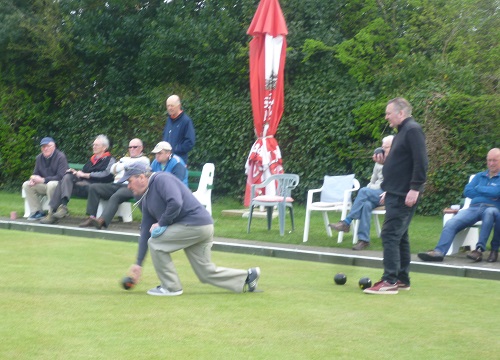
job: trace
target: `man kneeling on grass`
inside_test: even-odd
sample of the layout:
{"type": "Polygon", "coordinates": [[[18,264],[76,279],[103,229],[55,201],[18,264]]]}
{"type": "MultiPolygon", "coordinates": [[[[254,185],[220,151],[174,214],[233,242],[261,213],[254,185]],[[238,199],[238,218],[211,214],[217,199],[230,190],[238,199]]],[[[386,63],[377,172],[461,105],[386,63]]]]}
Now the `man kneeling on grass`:
{"type": "Polygon", "coordinates": [[[170,173],[151,173],[149,168],[140,163],[133,163],[125,169],[125,173],[120,182],[128,181],[128,187],[139,201],[142,211],[142,218],[137,260],[130,268],[129,272],[136,284],[140,279],[142,272],[142,263],[149,245],[150,253],[155,270],[161,284],[147,292],[149,295],[164,296],[177,296],[183,293],[182,286],[171,257],[171,253],[183,249],[194,271],[201,282],[210,284],[236,292],[243,292],[247,286],[249,292],[255,291],[261,270],[257,267],[247,270],[243,270],[218,267],[211,262],[211,249],[213,241],[213,219],[204,207],[196,199],[191,192],[180,180],[170,173]]]}

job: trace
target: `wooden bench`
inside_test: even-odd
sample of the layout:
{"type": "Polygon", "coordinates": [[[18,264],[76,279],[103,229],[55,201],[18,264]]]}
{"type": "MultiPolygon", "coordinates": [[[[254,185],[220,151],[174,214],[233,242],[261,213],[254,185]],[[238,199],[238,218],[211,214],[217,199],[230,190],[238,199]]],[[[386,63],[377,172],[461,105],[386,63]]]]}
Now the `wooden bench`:
{"type": "MultiPolygon", "coordinates": [[[[133,221],[132,212],[132,206],[135,202],[134,197],[129,200],[120,204],[115,216],[121,217],[123,222],[129,222],[133,221]]],[[[202,171],[188,170],[188,187],[193,191],[199,190],[199,184],[202,178],[202,171]]],[[[31,210],[27,201],[24,191],[22,191],[22,198],[24,198],[24,204],[25,210],[24,217],[26,218],[30,216],[31,210]]],[[[98,217],[102,214],[103,210],[107,204],[107,200],[101,199],[99,203],[97,212],[96,216],[98,217]]],[[[47,196],[43,196],[41,199],[42,206],[42,210],[49,210],[49,204],[47,196]]],[[[69,163],[69,168],[77,170],[82,170],[84,165],[79,163],[69,163]]],[[[213,184],[207,185],[207,189],[213,189],[213,184]]],[[[209,207],[204,203],[208,210],[209,207]]]]}

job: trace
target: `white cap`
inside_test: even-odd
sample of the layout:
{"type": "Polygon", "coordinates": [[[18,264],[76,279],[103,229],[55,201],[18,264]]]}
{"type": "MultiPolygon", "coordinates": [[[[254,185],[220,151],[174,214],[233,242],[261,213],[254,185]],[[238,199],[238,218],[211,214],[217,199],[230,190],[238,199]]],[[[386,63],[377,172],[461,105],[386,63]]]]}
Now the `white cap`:
{"type": "Polygon", "coordinates": [[[152,151],[152,153],[158,153],[163,150],[170,151],[172,150],[171,144],[165,141],[162,141],[158,143],[152,151]]]}

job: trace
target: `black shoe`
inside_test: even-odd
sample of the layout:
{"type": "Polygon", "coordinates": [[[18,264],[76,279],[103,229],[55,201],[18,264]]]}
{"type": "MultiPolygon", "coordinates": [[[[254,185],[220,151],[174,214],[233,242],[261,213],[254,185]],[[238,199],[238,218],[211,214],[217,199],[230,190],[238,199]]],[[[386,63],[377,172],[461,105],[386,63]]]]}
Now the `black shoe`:
{"type": "Polygon", "coordinates": [[[498,258],[498,250],[491,250],[491,251],[487,260],[487,262],[493,263],[491,262],[497,262],[498,258]]]}
{"type": "Polygon", "coordinates": [[[362,250],[368,247],[371,244],[367,241],[363,240],[358,240],[358,241],[352,248],[352,250],[362,250]]]}
{"type": "Polygon", "coordinates": [[[41,211],[36,211],[36,212],[30,215],[27,219],[29,221],[34,221],[39,220],[45,217],[45,214],[41,211]]]}
{"type": "Polygon", "coordinates": [[[467,254],[467,258],[471,259],[474,262],[481,262],[482,260],[482,251],[481,249],[477,249],[472,251],[467,254]]]}
{"type": "Polygon", "coordinates": [[[442,262],[444,259],[444,254],[438,251],[432,250],[431,251],[420,253],[418,253],[418,257],[422,260],[425,261],[438,262],[442,262]]]}

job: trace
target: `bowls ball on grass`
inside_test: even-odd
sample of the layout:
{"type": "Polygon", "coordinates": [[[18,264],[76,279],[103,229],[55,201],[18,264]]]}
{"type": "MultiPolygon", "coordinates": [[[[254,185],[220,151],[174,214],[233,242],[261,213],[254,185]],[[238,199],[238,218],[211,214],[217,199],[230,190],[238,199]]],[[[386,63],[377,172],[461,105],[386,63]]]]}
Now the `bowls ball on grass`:
{"type": "Polygon", "coordinates": [[[334,282],[338,285],[344,285],[346,283],[347,279],[346,275],[343,273],[337,273],[334,277],[334,282]]]}
{"type": "Polygon", "coordinates": [[[130,290],[131,289],[135,286],[135,282],[131,277],[127,276],[123,278],[121,282],[122,287],[126,290],[130,290]]]}
{"type": "Polygon", "coordinates": [[[359,288],[362,290],[366,289],[372,286],[372,284],[371,279],[367,277],[364,277],[360,279],[358,283],[359,284],[359,288]]]}

